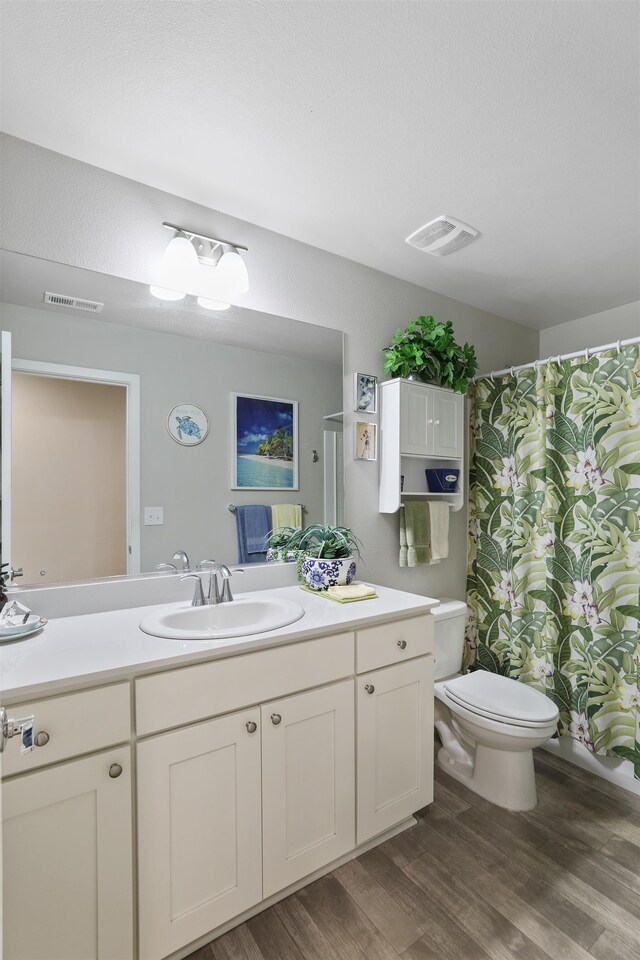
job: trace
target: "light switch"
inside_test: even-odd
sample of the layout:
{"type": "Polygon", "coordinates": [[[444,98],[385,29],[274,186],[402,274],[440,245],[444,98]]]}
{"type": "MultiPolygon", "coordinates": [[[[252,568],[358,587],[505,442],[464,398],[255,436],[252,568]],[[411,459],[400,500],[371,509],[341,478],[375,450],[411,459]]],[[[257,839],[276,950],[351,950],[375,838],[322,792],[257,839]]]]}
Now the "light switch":
{"type": "Polygon", "coordinates": [[[163,525],[163,507],[144,507],[144,526],[157,525],[163,525]]]}

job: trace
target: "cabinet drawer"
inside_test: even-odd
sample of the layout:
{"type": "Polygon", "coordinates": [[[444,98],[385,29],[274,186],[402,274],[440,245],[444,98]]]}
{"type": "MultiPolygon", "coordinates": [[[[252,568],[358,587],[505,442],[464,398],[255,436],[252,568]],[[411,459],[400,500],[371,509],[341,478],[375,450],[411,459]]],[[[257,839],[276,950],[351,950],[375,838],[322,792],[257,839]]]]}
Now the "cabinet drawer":
{"type": "Polygon", "coordinates": [[[18,718],[34,715],[34,738],[38,733],[47,732],[49,739],[45,746],[35,747],[30,753],[20,753],[20,737],[9,740],[2,756],[2,771],[4,776],[20,773],[74,756],[90,752],[129,740],[131,731],[130,698],[129,683],[120,684],[89,690],[55,698],[12,705],[8,711],[11,717],[18,718]]]}
{"type": "Polygon", "coordinates": [[[344,633],[217,660],[212,662],[142,678],[136,681],[136,722],[138,735],[145,735],[225,713],[349,676],[354,670],[354,633],[344,633]]]}
{"type": "Polygon", "coordinates": [[[356,672],[361,673],[398,662],[433,653],[434,647],[433,618],[428,615],[396,621],[358,631],[356,642],[356,672]]]}

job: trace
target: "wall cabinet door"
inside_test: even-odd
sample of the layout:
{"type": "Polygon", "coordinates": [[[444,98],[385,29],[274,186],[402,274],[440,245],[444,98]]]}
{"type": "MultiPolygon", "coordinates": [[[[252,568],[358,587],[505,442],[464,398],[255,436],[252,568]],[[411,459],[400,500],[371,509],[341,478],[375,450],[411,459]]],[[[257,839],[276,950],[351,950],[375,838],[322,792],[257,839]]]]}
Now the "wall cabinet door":
{"type": "Polygon", "coordinates": [[[266,897],[307,875],[353,848],[355,831],[354,689],[352,679],[274,702],[262,706],[263,758],[263,813],[264,835],[263,886],[266,897]]]}
{"type": "Polygon", "coordinates": [[[141,960],[157,960],[175,951],[257,903],[262,897],[261,855],[260,754],[259,710],[255,708],[161,735],[138,744],[139,927],[141,960]]]}
{"type": "Polygon", "coordinates": [[[433,390],[433,438],[431,454],[438,457],[462,458],[464,441],[463,434],[463,423],[464,397],[460,394],[456,394],[440,390],[433,390]]]}
{"type": "Polygon", "coordinates": [[[401,385],[400,418],[400,444],[401,454],[419,456],[424,456],[428,455],[433,445],[433,390],[420,383],[403,383],[401,385]]]}
{"type": "Polygon", "coordinates": [[[4,957],[10,960],[130,960],[133,954],[131,795],[130,752],[128,748],[119,748],[3,782],[3,887],[4,957]]]}
{"type": "Polygon", "coordinates": [[[362,843],[398,823],[433,800],[433,657],[423,657],[359,676],[357,682],[357,747],[358,751],[357,774],[357,842],[362,843]]]}

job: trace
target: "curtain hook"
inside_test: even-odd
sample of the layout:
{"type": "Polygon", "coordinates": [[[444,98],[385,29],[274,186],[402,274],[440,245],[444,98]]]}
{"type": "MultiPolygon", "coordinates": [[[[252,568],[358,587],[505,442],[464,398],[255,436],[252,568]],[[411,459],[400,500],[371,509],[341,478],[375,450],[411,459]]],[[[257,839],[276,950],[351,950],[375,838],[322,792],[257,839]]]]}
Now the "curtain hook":
{"type": "Polygon", "coordinates": [[[587,362],[589,361],[590,349],[588,346],[585,350],[585,362],[587,362]]]}
{"type": "Polygon", "coordinates": [[[617,342],[617,352],[620,352],[622,347],[622,343],[620,338],[617,342]]]}
{"type": "Polygon", "coordinates": [[[494,383],[494,377],[495,371],[491,371],[489,378],[492,383],[494,383]]]}
{"type": "Polygon", "coordinates": [[[514,371],[514,367],[513,364],[510,368],[510,376],[513,377],[515,376],[514,371]]]}

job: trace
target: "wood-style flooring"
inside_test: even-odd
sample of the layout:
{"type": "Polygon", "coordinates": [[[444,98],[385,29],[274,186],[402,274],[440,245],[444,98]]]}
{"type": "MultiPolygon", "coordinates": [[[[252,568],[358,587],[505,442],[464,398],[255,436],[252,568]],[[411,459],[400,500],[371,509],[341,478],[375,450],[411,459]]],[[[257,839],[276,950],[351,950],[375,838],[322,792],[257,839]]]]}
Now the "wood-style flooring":
{"type": "Polygon", "coordinates": [[[436,767],[435,802],[420,813],[417,825],[318,880],[192,954],[187,960],[460,960],[632,960],[640,959],[640,798],[538,750],[536,760],[539,806],[529,813],[510,813],[481,799],[436,767]]]}

